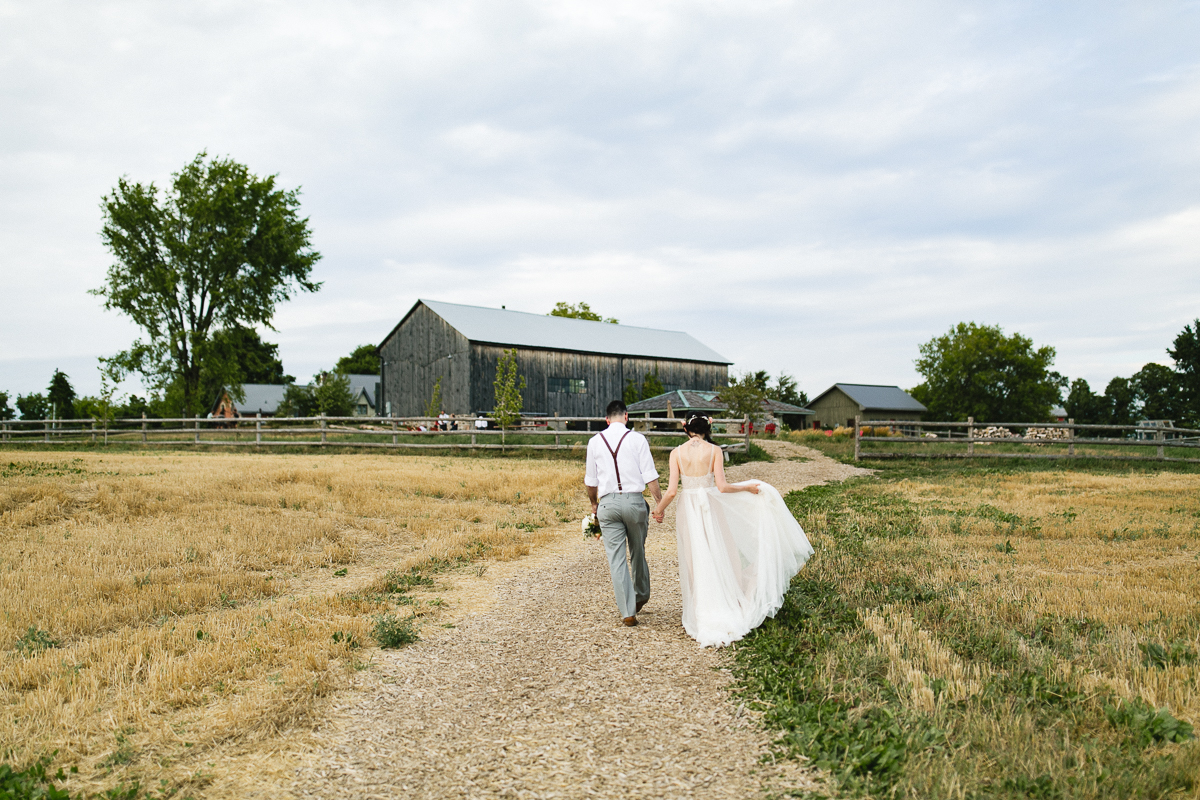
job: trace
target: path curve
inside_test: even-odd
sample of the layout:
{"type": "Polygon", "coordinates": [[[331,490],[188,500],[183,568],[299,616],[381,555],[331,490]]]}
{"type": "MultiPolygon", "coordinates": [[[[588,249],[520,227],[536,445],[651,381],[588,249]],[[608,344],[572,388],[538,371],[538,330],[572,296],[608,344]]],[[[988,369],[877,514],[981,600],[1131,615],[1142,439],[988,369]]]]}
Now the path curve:
{"type": "MultiPolygon", "coordinates": [[[[315,735],[314,748],[301,755],[293,792],[304,798],[747,798],[790,788],[817,788],[817,780],[798,763],[760,764],[771,738],[745,709],[731,702],[723,652],[698,647],[679,626],[681,607],[672,520],[652,527],[647,547],[654,592],[635,629],[619,626],[602,547],[569,529],[554,543],[518,562],[490,566],[485,576],[490,592],[453,628],[427,627],[421,642],[398,651],[380,651],[373,669],[360,673],[354,690],[342,694],[315,735]]],[[[764,443],[778,460],[729,469],[730,480],[761,477],[785,491],[867,472],[833,462],[816,451],[783,442],[764,443]]]]}

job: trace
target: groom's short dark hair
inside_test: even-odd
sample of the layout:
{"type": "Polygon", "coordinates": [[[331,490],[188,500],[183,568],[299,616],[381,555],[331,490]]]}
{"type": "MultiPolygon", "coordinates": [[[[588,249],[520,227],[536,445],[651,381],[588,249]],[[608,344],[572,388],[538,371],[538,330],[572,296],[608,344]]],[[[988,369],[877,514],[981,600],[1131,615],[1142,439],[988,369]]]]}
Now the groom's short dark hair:
{"type": "Polygon", "coordinates": [[[626,405],[622,400],[618,399],[612,401],[607,405],[606,409],[605,418],[610,419],[625,414],[628,410],[626,405]]]}

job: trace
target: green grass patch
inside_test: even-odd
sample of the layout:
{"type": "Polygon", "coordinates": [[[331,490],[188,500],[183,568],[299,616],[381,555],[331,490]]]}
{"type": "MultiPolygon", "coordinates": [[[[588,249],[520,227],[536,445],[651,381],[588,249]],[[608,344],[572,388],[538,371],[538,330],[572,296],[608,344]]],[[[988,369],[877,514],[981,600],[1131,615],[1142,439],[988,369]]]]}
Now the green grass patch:
{"type": "Polygon", "coordinates": [[[376,617],[373,636],[382,649],[396,649],[412,643],[418,641],[419,637],[415,622],[413,617],[400,617],[389,612],[376,617]]]}
{"type": "MultiPolygon", "coordinates": [[[[814,541],[816,554],[794,579],[780,612],[732,648],[732,663],[739,697],[762,712],[764,723],[777,733],[775,757],[805,757],[832,777],[836,796],[907,798],[1053,798],[1067,800],[1188,797],[1199,787],[1200,751],[1191,725],[1166,709],[1121,699],[1108,690],[1079,682],[1086,669],[1065,673],[1057,666],[1065,661],[1087,668],[1112,632],[1090,619],[1028,613],[1015,603],[984,615],[973,602],[982,589],[973,578],[954,585],[928,583],[932,574],[955,574],[949,568],[957,553],[933,549],[919,536],[921,515],[950,513],[932,506],[918,506],[888,491],[887,483],[910,472],[885,472],[883,481],[862,479],[790,493],[786,502],[814,541]],[[921,655],[921,639],[903,637],[907,623],[951,653],[962,673],[946,668],[943,674],[921,655]]],[[[1140,649],[1146,664],[1161,669],[1191,663],[1196,656],[1186,637],[1166,644],[1147,635],[1140,649]]],[[[961,512],[1018,528],[1027,521],[983,504],[961,512]]],[[[1008,557],[1022,544],[1006,539],[994,549],[1008,557]]]]}

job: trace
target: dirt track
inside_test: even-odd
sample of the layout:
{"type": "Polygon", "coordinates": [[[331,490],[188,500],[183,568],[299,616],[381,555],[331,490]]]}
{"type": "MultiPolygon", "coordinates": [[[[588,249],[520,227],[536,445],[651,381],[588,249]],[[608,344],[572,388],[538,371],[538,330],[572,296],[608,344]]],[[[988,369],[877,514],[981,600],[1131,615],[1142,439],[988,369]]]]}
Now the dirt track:
{"type": "MultiPolygon", "coordinates": [[[[575,798],[747,798],[787,788],[813,787],[815,781],[800,764],[760,764],[769,740],[750,715],[730,700],[722,652],[700,648],[682,630],[673,523],[652,527],[647,549],[654,592],[635,629],[619,626],[601,545],[586,541],[571,527],[557,542],[516,563],[492,565],[480,578],[463,577],[456,606],[461,618],[454,628],[427,628],[419,644],[377,655],[375,668],[361,673],[354,691],[344,694],[316,735],[315,748],[301,754],[294,791],[298,797],[341,798],[575,798]]],[[[866,472],[837,463],[812,450],[785,443],[766,443],[777,460],[729,470],[730,480],[760,477],[785,491],[866,472]]]]}

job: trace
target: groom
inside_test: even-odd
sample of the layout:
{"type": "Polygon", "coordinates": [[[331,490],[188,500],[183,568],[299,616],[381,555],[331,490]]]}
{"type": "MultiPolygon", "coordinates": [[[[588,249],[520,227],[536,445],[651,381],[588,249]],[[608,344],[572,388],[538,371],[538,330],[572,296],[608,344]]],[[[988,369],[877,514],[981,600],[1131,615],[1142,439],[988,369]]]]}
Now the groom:
{"type": "Polygon", "coordinates": [[[627,430],[628,412],[624,401],[614,399],[606,408],[607,429],[591,439],[588,445],[584,483],[600,527],[609,562],[616,603],[626,626],[637,626],[636,614],[650,598],[650,578],[644,547],[648,530],[649,508],[642,494],[648,484],[656,501],[662,497],[656,471],[647,440],[642,434],[627,430]],[[625,560],[628,547],[629,563],[625,560]]]}

